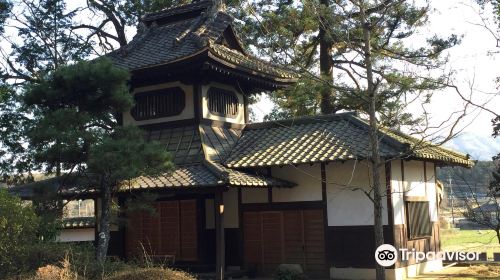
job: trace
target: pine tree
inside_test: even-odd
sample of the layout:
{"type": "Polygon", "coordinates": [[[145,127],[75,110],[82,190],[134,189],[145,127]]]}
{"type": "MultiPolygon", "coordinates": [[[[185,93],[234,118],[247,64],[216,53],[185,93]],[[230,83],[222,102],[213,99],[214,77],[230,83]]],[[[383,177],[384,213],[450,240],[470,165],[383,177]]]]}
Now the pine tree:
{"type": "Polygon", "coordinates": [[[93,62],[83,62],[58,68],[45,79],[28,87],[24,95],[24,103],[35,117],[34,124],[28,132],[29,143],[37,163],[46,167],[46,172],[54,172],[60,167],[62,171],[58,181],[61,189],[71,185],[80,186],[82,192],[93,190],[97,191],[101,200],[99,235],[97,242],[97,259],[104,262],[110,237],[110,209],[113,196],[125,181],[143,175],[154,175],[172,168],[169,156],[160,144],[146,141],[141,130],[137,127],[121,126],[117,117],[120,113],[130,109],[133,103],[127,84],[129,74],[124,70],[113,67],[109,60],[104,59],[93,62]]]}

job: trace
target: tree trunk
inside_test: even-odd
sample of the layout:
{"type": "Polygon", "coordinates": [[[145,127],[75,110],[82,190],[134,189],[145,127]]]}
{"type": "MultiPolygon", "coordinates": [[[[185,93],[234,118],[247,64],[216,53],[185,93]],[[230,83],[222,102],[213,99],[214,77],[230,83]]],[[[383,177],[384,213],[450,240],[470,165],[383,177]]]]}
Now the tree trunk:
{"type": "Polygon", "coordinates": [[[96,256],[97,254],[97,259],[101,264],[105,261],[107,253],[110,236],[110,215],[111,195],[111,191],[109,187],[105,187],[100,189],[102,190],[101,197],[101,205],[100,209],[101,209],[99,225],[99,231],[97,245],[97,249],[96,256]]]}
{"type": "MultiPolygon", "coordinates": [[[[363,46],[365,58],[365,62],[367,79],[367,85],[369,108],[369,120],[370,126],[369,137],[371,152],[371,168],[373,189],[374,217],[374,226],[375,248],[379,247],[380,245],[384,244],[382,213],[383,209],[382,204],[382,199],[380,179],[381,178],[380,173],[381,160],[379,150],[378,127],[376,115],[377,110],[376,105],[377,94],[373,75],[371,51],[371,45],[370,41],[371,37],[370,26],[366,18],[364,11],[364,7],[360,6],[361,15],[363,27],[363,38],[364,42],[363,46]]],[[[385,279],[385,268],[377,264],[376,267],[376,279],[381,280],[385,279]]]]}
{"type": "MultiPolygon", "coordinates": [[[[334,94],[333,90],[331,86],[333,83],[333,70],[332,43],[331,36],[329,36],[326,24],[326,20],[323,15],[323,11],[320,11],[319,21],[319,34],[320,56],[319,60],[320,64],[320,74],[323,85],[322,84],[320,95],[321,93],[320,108],[322,114],[328,114],[335,113],[334,102],[334,94]]],[[[323,9],[329,6],[329,0],[320,0],[321,8],[323,9]]]]}

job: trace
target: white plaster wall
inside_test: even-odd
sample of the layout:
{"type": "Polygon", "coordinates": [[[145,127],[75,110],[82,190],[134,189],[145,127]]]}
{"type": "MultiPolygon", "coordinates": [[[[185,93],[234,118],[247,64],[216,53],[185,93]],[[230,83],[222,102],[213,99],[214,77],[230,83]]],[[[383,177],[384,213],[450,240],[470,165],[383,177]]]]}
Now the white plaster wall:
{"type": "Polygon", "coordinates": [[[65,229],[60,232],[58,237],[55,239],[59,242],[67,242],[88,241],[94,241],[95,237],[95,233],[94,228],[84,228],[80,229],[65,229]]]}
{"type": "Polygon", "coordinates": [[[268,201],[268,189],[266,188],[243,188],[241,189],[242,193],[242,203],[267,203],[268,201]]]}
{"type": "Polygon", "coordinates": [[[291,188],[273,188],[272,195],[273,202],[283,202],[306,201],[315,201],[322,200],[322,194],[321,173],[320,164],[313,165],[300,165],[296,167],[292,166],[278,167],[274,167],[270,170],[273,177],[279,178],[298,184],[291,188]]]}
{"type": "MultiPolygon", "coordinates": [[[[366,225],[373,225],[373,204],[362,190],[370,191],[370,177],[369,166],[366,161],[357,162],[353,161],[349,161],[344,163],[336,162],[326,165],[327,193],[328,226],[343,226],[366,225]]],[[[387,203],[384,195],[382,202],[384,209],[382,217],[384,225],[388,223],[387,214],[387,203]]],[[[381,168],[381,190],[385,195],[385,173],[384,168],[381,168]]]]}
{"type": "Polygon", "coordinates": [[[431,221],[433,222],[437,222],[438,220],[438,208],[436,198],[436,186],[435,182],[436,178],[435,175],[434,164],[429,162],[426,162],[426,177],[427,175],[426,187],[427,191],[426,191],[429,202],[431,221]]]}
{"type": "Polygon", "coordinates": [[[202,86],[202,114],[203,118],[219,121],[223,121],[233,123],[244,124],[245,122],[244,102],[244,98],[242,94],[241,94],[232,86],[224,84],[211,82],[210,84],[202,86]],[[227,90],[234,92],[238,99],[239,103],[238,112],[237,116],[233,117],[225,117],[212,114],[208,108],[207,92],[210,87],[215,87],[227,90]]]}
{"type": "Polygon", "coordinates": [[[419,196],[421,197],[426,196],[425,180],[424,169],[424,165],[423,161],[404,161],[404,177],[405,181],[404,185],[405,189],[405,196],[419,196]]]}
{"type": "Polygon", "coordinates": [[[232,188],[227,191],[223,193],[224,213],[224,227],[227,228],[238,228],[239,226],[238,199],[238,193],[237,188],[232,188]]]}
{"type": "Polygon", "coordinates": [[[179,115],[168,117],[137,121],[131,116],[130,111],[123,113],[123,122],[126,126],[128,124],[141,125],[154,124],[159,123],[179,120],[190,119],[194,118],[194,102],[193,85],[186,85],[180,82],[172,82],[170,83],[164,83],[150,86],[140,87],[134,89],[133,94],[155,90],[173,87],[180,87],[184,91],[185,95],[185,106],[183,111],[179,115]]]}
{"type": "Polygon", "coordinates": [[[394,219],[394,225],[400,225],[405,223],[405,218],[404,195],[404,186],[402,180],[401,160],[392,160],[391,163],[391,177],[392,199],[392,203],[394,219]]]}
{"type": "Polygon", "coordinates": [[[436,198],[436,191],[434,163],[430,162],[425,162],[425,174],[424,171],[424,161],[403,161],[404,167],[404,182],[402,181],[401,160],[393,160],[391,163],[391,177],[392,197],[392,201],[394,216],[394,224],[405,224],[405,196],[411,199],[411,197],[425,197],[429,202],[429,209],[432,223],[438,221],[438,208],[436,198]]]}

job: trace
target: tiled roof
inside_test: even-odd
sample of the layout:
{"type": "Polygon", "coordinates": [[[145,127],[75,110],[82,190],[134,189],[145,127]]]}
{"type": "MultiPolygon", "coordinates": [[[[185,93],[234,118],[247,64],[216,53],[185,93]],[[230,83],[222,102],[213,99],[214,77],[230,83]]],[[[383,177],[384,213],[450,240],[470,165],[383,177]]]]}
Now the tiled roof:
{"type": "Polygon", "coordinates": [[[142,176],[132,180],[128,183],[123,185],[120,191],[126,191],[142,189],[169,188],[206,187],[227,186],[258,187],[274,186],[279,187],[289,187],[294,185],[291,183],[263,175],[250,173],[242,171],[228,169],[219,164],[215,163],[204,162],[200,164],[181,166],[176,167],[172,172],[153,177],[149,176],[142,176]]]}
{"type": "Polygon", "coordinates": [[[151,22],[160,19],[169,17],[180,14],[201,10],[206,10],[210,5],[211,1],[193,1],[191,3],[168,8],[160,11],[147,14],[142,20],[144,22],[151,22]]]}
{"type": "Polygon", "coordinates": [[[277,187],[292,187],[295,185],[294,183],[279,179],[264,174],[260,174],[257,170],[251,173],[224,167],[222,164],[215,162],[210,163],[216,168],[219,169],[221,174],[225,173],[224,177],[225,175],[230,186],[255,187],[266,187],[270,186],[277,187]]]}
{"type": "Polygon", "coordinates": [[[136,189],[166,188],[187,187],[204,187],[223,186],[224,182],[208,168],[203,164],[196,164],[192,165],[178,166],[173,171],[156,177],[148,177],[144,176],[131,180],[130,184],[126,184],[122,186],[121,190],[124,191],[136,189]]]}
{"type": "Polygon", "coordinates": [[[211,1],[201,1],[176,7],[145,16],[136,36],[125,46],[107,55],[117,66],[132,70],[152,67],[188,59],[196,55],[205,55],[207,59],[211,57],[231,68],[237,68],[251,75],[262,75],[285,82],[295,80],[299,75],[283,67],[278,66],[249,55],[244,50],[242,44],[232,25],[233,18],[220,10],[213,19],[206,14],[211,1]],[[227,29],[232,31],[238,45],[235,49],[231,49],[224,45],[223,39],[224,33],[227,29]]]}
{"type": "Polygon", "coordinates": [[[468,155],[463,154],[443,147],[434,145],[430,143],[399,132],[388,129],[382,129],[382,131],[387,135],[401,143],[409,145],[412,152],[412,156],[421,159],[426,159],[440,161],[453,164],[467,166],[472,166],[473,162],[468,155]]]}
{"type": "MultiPolygon", "coordinates": [[[[365,159],[370,157],[370,148],[368,136],[368,125],[350,113],[333,115],[316,116],[277,122],[260,123],[247,125],[241,137],[224,163],[228,168],[241,168],[274,166],[311,163],[355,159],[365,159]]],[[[386,130],[381,130],[380,156],[390,158],[395,157],[416,158],[440,161],[444,163],[467,166],[473,164],[466,156],[430,144],[423,146],[413,147],[409,137],[386,130]]]]}
{"type": "Polygon", "coordinates": [[[223,61],[244,69],[248,71],[253,71],[257,70],[258,72],[270,75],[276,77],[284,79],[295,79],[299,77],[299,75],[283,67],[260,59],[252,56],[243,54],[220,44],[210,44],[209,48],[212,54],[223,61]]]}
{"type": "Polygon", "coordinates": [[[63,176],[59,177],[54,177],[8,188],[8,191],[12,194],[16,195],[24,199],[30,199],[36,196],[40,196],[50,198],[57,195],[69,198],[79,196],[86,196],[99,192],[90,186],[89,185],[88,180],[75,176],[63,176]]]}
{"type": "Polygon", "coordinates": [[[64,229],[79,228],[90,228],[95,226],[95,217],[72,217],[70,218],[63,218],[62,222],[62,226],[64,229]]]}
{"type": "Polygon", "coordinates": [[[222,165],[223,160],[229,155],[231,150],[241,136],[241,129],[218,127],[207,125],[200,125],[200,129],[202,144],[206,159],[206,164],[213,172],[218,174],[228,182],[230,186],[264,187],[266,186],[285,187],[290,187],[294,185],[293,183],[271,177],[264,174],[261,174],[257,171],[249,172],[227,168],[222,165]]]}
{"type": "Polygon", "coordinates": [[[241,129],[218,127],[207,125],[199,125],[200,132],[203,145],[203,149],[207,160],[217,162],[222,162],[229,154],[231,150],[240,137],[242,132],[241,129]]]}
{"type": "Polygon", "coordinates": [[[198,125],[188,125],[188,126],[173,128],[156,129],[146,130],[145,135],[148,140],[159,141],[165,148],[165,150],[171,154],[174,164],[179,165],[199,163],[204,159],[203,153],[198,125]]]}
{"type": "Polygon", "coordinates": [[[121,191],[142,189],[188,187],[238,186],[254,187],[275,186],[291,186],[291,183],[260,174],[254,174],[249,172],[233,170],[224,167],[220,163],[230,151],[232,147],[241,135],[241,130],[205,125],[192,125],[184,127],[150,130],[146,132],[146,138],[158,141],[164,145],[166,150],[171,153],[176,167],[172,172],[153,177],[144,176],[137,178],[122,186],[121,191]]]}
{"type": "Polygon", "coordinates": [[[183,44],[179,45],[175,43],[175,39],[182,31],[187,29],[195,23],[196,19],[187,20],[159,26],[155,25],[149,27],[137,33],[129,44],[107,55],[113,62],[117,66],[132,70],[153,66],[165,63],[189,56],[195,53],[203,50],[203,46],[200,46],[196,40],[189,39],[184,40],[183,44]]]}
{"type": "MultiPolygon", "coordinates": [[[[155,177],[139,177],[122,186],[122,191],[143,189],[229,186],[256,187],[274,186],[279,187],[291,187],[293,183],[271,177],[264,172],[259,173],[259,167],[280,166],[290,164],[308,164],[320,162],[339,161],[355,159],[367,159],[370,155],[370,147],[368,137],[368,124],[351,113],[310,117],[274,122],[250,124],[243,129],[230,128],[207,125],[193,125],[182,127],[144,131],[147,139],[160,141],[171,154],[176,165],[175,170],[155,177]]],[[[380,151],[382,157],[430,160],[451,165],[472,166],[472,161],[465,155],[446,149],[382,127],[380,135],[380,151]]],[[[23,197],[31,197],[37,194],[37,186],[56,191],[60,184],[57,177],[9,189],[23,197]]],[[[79,196],[83,188],[78,178],[72,184],[68,183],[62,194],[79,196]]]]}

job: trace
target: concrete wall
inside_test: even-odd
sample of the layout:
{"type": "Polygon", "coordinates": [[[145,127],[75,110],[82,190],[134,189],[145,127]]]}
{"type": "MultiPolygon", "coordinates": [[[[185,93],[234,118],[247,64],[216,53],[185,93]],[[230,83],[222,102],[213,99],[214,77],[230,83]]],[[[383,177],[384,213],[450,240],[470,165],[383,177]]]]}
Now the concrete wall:
{"type": "Polygon", "coordinates": [[[59,236],[57,236],[56,241],[61,242],[68,242],[89,241],[94,241],[95,237],[95,232],[94,228],[82,228],[80,229],[63,229],[59,234],[59,236]]]}
{"type": "MultiPolygon", "coordinates": [[[[328,226],[343,226],[366,225],[373,225],[373,204],[363,191],[369,191],[372,185],[370,181],[371,176],[368,163],[365,161],[350,161],[343,163],[336,162],[326,165],[327,193],[328,226]]],[[[384,206],[383,219],[384,224],[388,223],[387,215],[386,198],[383,197],[382,205],[384,206]]],[[[385,171],[381,167],[381,176],[380,181],[383,193],[385,193],[385,171]]]]}
{"type": "Polygon", "coordinates": [[[154,119],[137,121],[131,116],[130,112],[123,112],[123,122],[126,126],[127,124],[142,125],[153,124],[165,122],[181,120],[194,118],[194,101],[193,86],[184,84],[180,82],[172,82],[170,83],[164,83],[150,86],[140,87],[134,89],[133,94],[145,92],[167,88],[174,87],[180,87],[184,91],[185,95],[185,106],[183,111],[179,115],[168,117],[158,118],[154,119]]]}
{"type": "Polygon", "coordinates": [[[245,122],[244,99],[243,95],[239,93],[239,91],[232,86],[224,84],[211,82],[210,84],[202,86],[202,114],[203,118],[208,119],[219,121],[223,121],[231,123],[244,124],[245,122]],[[239,104],[238,113],[235,117],[225,117],[213,114],[212,114],[208,108],[208,102],[207,93],[210,87],[215,87],[227,90],[234,92],[238,99],[239,104]]]}

